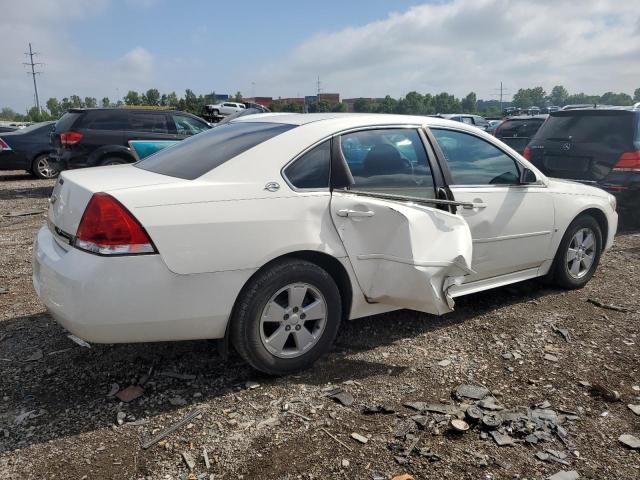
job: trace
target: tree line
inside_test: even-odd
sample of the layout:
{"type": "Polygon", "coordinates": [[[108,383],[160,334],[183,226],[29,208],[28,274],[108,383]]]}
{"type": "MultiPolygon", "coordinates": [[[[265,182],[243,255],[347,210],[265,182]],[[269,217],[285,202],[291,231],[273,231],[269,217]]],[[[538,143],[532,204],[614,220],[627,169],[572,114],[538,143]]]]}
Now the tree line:
{"type": "MultiPolygon", "coordinates": [[[[147,106],[161,108],[172,108],[200,115],[205,105],[217,103],[215,92],[197,95],[190,89],[186,89],[184,95],[180,97],[174,92],[162,93],[154,88],[144,92],[130,91],[121,99],[112,102],[107,96],[98,101],[95,97],[81,97],[75,94],[60,100],[54,97],[48,99],[40,111],[34,106],[25,114],[19,113],[8,107],[0,108],[0,120],[33,122],[58,119],[70,108],[94,108],[99,106],[105,108],[128,106],[147,106]]],[[[480,100],[473,91],[461,98],[445,92],[434,95],[412,91],[399,98],[394,98],[388,95],[383,98],[357,98],[352,108],[357,112],[425,115],[441,113],[458,113],[481,114],[487,116],[501,116],[500,103],[496,100],[480,100]]],[[[514,94],[511,102],[503,102],[502,107],[511,106],[522,108],[584,104],[629,105],[640,101],[640,88],[636,89],[633,94],[608,92],[601,95],[592,95],[581,93],[570,94],[563,85],[554,86],[548,95],[542,86],[520,89],[514,94]]],[[[320,101],[306,106],[298,103],[291,103],[281,100],[274,100],[269,107],[272,111],[281,112],[307,112],[339,112],[348,111],[345,103],[332,104],[326,101],[320,101]]],[[[239,90],[230,100],[240,102],[243,98],[239,90]]]]}

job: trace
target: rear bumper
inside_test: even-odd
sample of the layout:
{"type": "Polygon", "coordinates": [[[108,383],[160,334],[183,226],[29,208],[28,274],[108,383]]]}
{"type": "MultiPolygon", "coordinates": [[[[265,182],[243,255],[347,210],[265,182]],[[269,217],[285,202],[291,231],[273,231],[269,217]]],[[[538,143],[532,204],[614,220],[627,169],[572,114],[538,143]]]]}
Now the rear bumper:
{"type": "Polygon", "coordinates": [[[250,270],[189,275],[180,275],[170,272],[159,255],[108,257],[93,255],[69,246],[60,245],[46,225],[38,232],[33,251],[33,283],[37,294],[56,321],[72,333],[91,342],[102,343],[119,343],[219,338],[224,336],[232,307],[241,288],[254,271],[250,270]]]}
{"type": "Polygon", "coordinates": [[[48,158],[49,164],[55,168],[59,171],[62,171],[72,169],[88,167],[89,166],[87,156],[84,155],[80,156],[73,156],[70,152],[66,152],[61,155],[56,152],[50,153],[48,158]]]}

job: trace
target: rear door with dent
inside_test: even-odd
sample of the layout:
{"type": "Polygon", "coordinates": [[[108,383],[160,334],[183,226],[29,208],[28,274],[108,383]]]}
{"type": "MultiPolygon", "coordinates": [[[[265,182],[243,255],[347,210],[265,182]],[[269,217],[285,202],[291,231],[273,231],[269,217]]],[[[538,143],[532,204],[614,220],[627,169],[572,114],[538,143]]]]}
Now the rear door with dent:
{"type": "Polygon", "coordinates": [[[430,150],[416,125],[401,128],[381,127],[345,133],[334,139],[332,178],[331,216],[347,253],[358,281],[367,301],[442,315],[451,310],[453,303],[447,294],[448,288],[471,273],[472,243],[470,230],[464,219],[450,212],[452,202],[442,199],[443,186],[438,171],[431,162],[430,150]]]}

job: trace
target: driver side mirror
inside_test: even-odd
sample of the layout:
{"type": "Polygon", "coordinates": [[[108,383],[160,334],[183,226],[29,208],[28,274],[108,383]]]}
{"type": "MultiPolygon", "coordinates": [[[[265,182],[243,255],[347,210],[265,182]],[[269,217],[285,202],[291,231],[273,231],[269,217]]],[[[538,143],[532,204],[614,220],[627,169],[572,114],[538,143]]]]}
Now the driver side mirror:
{"type": "Polygon", "coordinates": [[[520,174],[520,178],[519,183],[522,185],[530,184],[535,183],[537,182],[537,178],[534,172],[531,170],[525,167],[524,166],[520,174]]]}

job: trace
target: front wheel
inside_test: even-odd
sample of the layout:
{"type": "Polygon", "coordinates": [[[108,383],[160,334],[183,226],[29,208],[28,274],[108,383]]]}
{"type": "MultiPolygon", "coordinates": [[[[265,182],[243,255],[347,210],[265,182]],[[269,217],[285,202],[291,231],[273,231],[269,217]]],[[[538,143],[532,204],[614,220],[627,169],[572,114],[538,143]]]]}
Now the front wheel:
{"type": "Polygon", "coordinates": [[[341,302],[340,293],[332,277],[322,268],[310,262],[292,259],[277,262],[256,276],[242,292],[234,309],[231,327],[231,340],[238,353],[255,369],[274,375],[284,375],[307,368],[329,349],[335,339],[341,319],[341,302]]]}
{"type": "Polygon", "coordinates": [[[48,155],[44,154],[45,155],[40,155],[35,158],[32,164],[31,173],[38,178],[43,179],[51,179],[57,177],[60,172],[50,164],[48,160],[48,155]]]}
{"type": "Polygon", "coordinates": [[[553,283],[563,288],[573,289],[582,288],[590,280],[598,266],[602,250],[602,233],[599,225],[593,217],[584,215],[577,218],[570,224],[560,244],[552,267],[553,283]]]}

